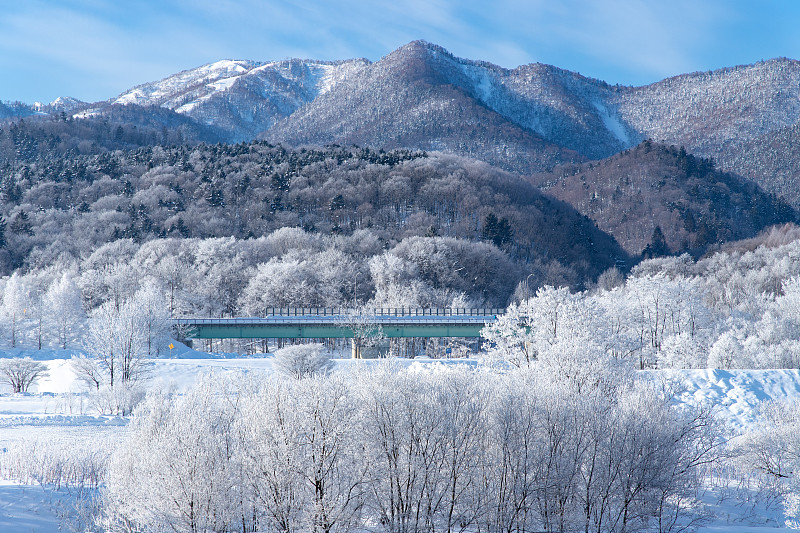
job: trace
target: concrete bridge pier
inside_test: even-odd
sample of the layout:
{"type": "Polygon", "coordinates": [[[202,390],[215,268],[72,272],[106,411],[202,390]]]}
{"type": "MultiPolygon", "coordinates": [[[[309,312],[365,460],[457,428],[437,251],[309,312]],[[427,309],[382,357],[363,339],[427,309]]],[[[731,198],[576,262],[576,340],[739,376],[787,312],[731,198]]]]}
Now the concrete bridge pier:
{"type": "Polygon", "coordinates": [[[373,341],[365,345],[364,340],[357,338],[351,338],[351,357],[354,359],[375,359],[389,356],[388,355],[390,350],[391,344],[389,339],[382,339],[378,341],[373,341]]]}

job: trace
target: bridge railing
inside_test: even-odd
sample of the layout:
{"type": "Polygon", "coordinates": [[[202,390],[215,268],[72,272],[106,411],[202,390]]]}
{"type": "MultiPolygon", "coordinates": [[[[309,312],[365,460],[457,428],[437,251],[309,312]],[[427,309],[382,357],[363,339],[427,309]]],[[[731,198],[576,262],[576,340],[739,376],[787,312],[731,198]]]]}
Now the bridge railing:
{"type": "Polygon", "coordinates": [[[504,308],[388,308],[354,309],[335,307],[291,308],[285,308],[267,307],[263,316],[332,316],[355,315],[396,316],[496,316],[506,313],[504,308]]]}

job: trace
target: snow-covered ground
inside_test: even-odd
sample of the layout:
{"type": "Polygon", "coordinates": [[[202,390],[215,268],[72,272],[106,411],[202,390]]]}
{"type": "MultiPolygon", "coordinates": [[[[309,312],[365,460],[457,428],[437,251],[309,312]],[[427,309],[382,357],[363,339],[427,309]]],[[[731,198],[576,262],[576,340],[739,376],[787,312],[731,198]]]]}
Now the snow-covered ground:
{"type": "Polygon", "coordinates": [[[731,435],[739,434],[751,428],[757,419],[759,406],[764,402],[774,400],[800,400],[800,370],[794,369],[759,370],[724,370],[714,369],[680,370],[671,370],[647,371],[648,374],[677,382],[682,391],[679,400],[686,403],[711,405],[716,419],[721,422],[731,435]]]}
{"type": "MultiPolygon", "coordinates": [[[[72,441],[76,447],[118,437],[127,425],[124,417],[100,416],[95,412],[71,370],[68,358],[73,354],[61,352],[41,352],[30,355],[45,362],[49,369],[49,377],[41,381],[34,393],[13,395],[0,387],[0,454],[21,443],[40,441],[72,441]]],[[[800,400],[800,370],[705,370],[668,370],[647,372],[654,379],[667,379],[681,384],[683,391],[680,397],[681,402],[713,404],[718,419],[725,424],[728,434],[734,435],[747,430],[757,421],[759,405],[768,400],[800,400]]],[[[74,501],[78,493],[18,483],[0,479],[0,533],[33,532],[39,533],[61,531],[59,518],[74,501]]],[[[207,373],[232,374],[272,371],[272,356],[228,358],[190,351],[182,347],[173,354],[181,357],[153,360],[150,386],[174,387],[183,391],[207,373]]],[[[726,518],[699,528],[702,533],[727,532],[790,531],[782,527],[783,519],[777,506],[771,510],[744,510],[737,501],[718,504],[718,515],[726,518]],[[749,515],[744,523],[738,520],[743,514],[749,515]]],[[[402,361],[408,366],[433,364],[428,358],[402,361]]],[[[341,368],[361,362],[350,360],[337,360],[337,367],[341,368]]],[[[712,490],[705,499],[716,504],[717,496],[712,490]]],[[[474,360],[461,363],[477,364],[474,360]]]]}
{"type": "Polygon", "coordinates": [[[58,508],[63,499],[69,498],[69,493],[46,490],[39,487],[13,484],[8,482],[0,481],[0,529],[3,533],[20,532],[59,532],[60,520],[58,514],[58,508]]]}

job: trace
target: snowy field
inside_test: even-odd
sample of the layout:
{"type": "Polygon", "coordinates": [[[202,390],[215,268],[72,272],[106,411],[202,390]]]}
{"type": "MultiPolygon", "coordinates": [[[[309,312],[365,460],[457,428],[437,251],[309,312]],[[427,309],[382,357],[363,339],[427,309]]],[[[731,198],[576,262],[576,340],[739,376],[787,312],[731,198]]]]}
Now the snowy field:
{"type": "MultiPolygon", "coordinates": [[[[75,448],[90,448],[97,442],[111,443],[123,433],[128,422],[125,417],[99,416],[93,410],[70,368],[69,353],[49,352],[35,355],[49,367],[49,377],[40,382],[34,393],[12,395],[5,389],[0,389],[0,453],[20,444],[45,441],[74,443],[75,448]]],[[[723,423],[727,434],[733,436],[751,428],[757,419],[759,406],[769,400],[800,399],[800,370],[712,370],[647,371],[649,377],[677,382],[682,386],[681,402],[713,404],[717,419],[723,423]]],[[[21,483],[17,480],[0,479],[0,533],[64,531],[60,517],[74,505],[73,499],[86,495],[74,490],[45,488],[32,482],[21,483]]],[[[207,373],[233,375],[272,372],[272,356],[253,358],[233,358],[215,357],[199,352],[182,351],[179,358],[152,360],[150,386],[185,390],[207,373]]],[[[702,532],[730,532],[787,531],[779,506],[743,509],[740,503],[718,502],[719,494],[710,490],[705,499],[716,506],[717,520],[698,529],[702,532]]],[[[402,360],[408,366],[439,364],[429,359],[402,360]]],[[[337,368],[342,369],[362,361],[336,360],[337,368]]],[[[447,364],[476,364],[475,360],[463,361],[451,360],[447,364]]]]}

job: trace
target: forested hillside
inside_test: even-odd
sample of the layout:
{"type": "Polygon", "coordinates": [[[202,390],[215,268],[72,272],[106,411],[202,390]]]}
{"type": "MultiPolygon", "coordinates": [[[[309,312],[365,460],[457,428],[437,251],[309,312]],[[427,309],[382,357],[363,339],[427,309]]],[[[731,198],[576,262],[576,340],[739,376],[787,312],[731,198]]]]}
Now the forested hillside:
{"type": "Polygon", "coordinates": [[[714,162],[650,141],[605,160],[580,164],[565,164],[526,179],[477,161],[442,153],[405,150],[389,151],[331,145],[325,148],[289,149],[261,141],[234,145],[197,144],[215,137],[215,132],[169,110],[116,105],[104,115],[75,120],[66,115],[26,118],[0,127],[0,214],[4,221],[0,266],[6,274],[19,267],[34,267],[63,257],[82,258],[106,243],[126,237],[138,242],[170,237],[213,237],[257,238],[283,227],[298,227],[327,236],[367,230],[388,248],[411,236],[441,236],[494,243],[519,266],[518,275],[535,274],[535,281],[581,287],[610,267],[630,268],[634,257],[689,252],[696,256],[723,242],[751,237],[769,225],[797,220],[793,209],[745,179],[715,170],[714,162]]]}
{"type": "MultiPolygon", "coordinates": [[[[293,146],[335,144],[368,146],[377,149],[445,150],[525,174],[550,170],[554,165],[609,157],[648,138],[669,145],[684,146],[689,153],[716,159],[720,168],[756,180],[768,190],[795,203],[798,193],[795,151],[769,148],[772,139],[782,142],[800,119],[799,91],[800,71],[797,61],[781,58],[712,71],[683,74],[641,87],[629,87],[589,78],[554,66],[536,63],[508,69],[482,61],[457,57],[438,45],[414,40],[373,63],[363,59],[330,62],[297,59],[267,62],[251,61],[219,61],[138,86],[110,100],[89,105],[75,116],[107,116],[120,104],[145,106],[144,110],[162,109],[215,132],[221,140],[230,142],[260,138],[293,146]]],[[[32,109],[23,105],[0,111],[0,117],[32,113],[32,109]]],[[[40,107],[42,111],[58,110],[63,103],[40,107]]]]}
{"type": "Polygon", "coordinates": [[[793,205],[800,205],[800,186],[798,186],[798,176],[800,176],[800,123],[766,133],[744,144],[739,152],[732,155],[729,166],[736,169],[742,174],[750,176],[766,190],[785,199],[793,205]]]}
{"type": "Polygon", "coordinates": [[[365,229],[387,249],[412,236],[438,236],[493,243],[520,266],[520,273],[538,272],[542,279],[578,287],[612,266],[629,264],[628,256],[615,241],[568,205],[543,194],[517,176],[493,168],[485,164],[455,156],[407,151],[383,152],[366,149],[333,147],[293,151],[265,143],[164,148],[152,147],[82,156],[40,158],[32,162],[6,163],[0,188],[5,229],[1,256],[5,274],[18,267],[32,268],[68,258],[85,257],[104,244],[124,238],[139,242],[168,237],[217,237],[256,238],[288,226],[324,235],[346,235],[365,229]]]}
{"type": "Polygon", "coordinates": [[[0,314],[0,346],[76,346],[86,341],[86,316],[97,316],[110,308],[117,314],[123,305],[129,314],[138,318],[154,312],[162,321],[171,317],[194,316],[262,316],[266,307],[352,307],[368,304],[377,307],[473,307],[506,305],[523,272],[519,265],[492,244],[445,237],[409,237],[387,250],[375,235],[365,229],[348,236],[324,236],[308,233],[298,228],[284,228],[257,239],[214,238],[208,239],[156,239],[140,244],[125,238],[105,245],[78,261],[65,255],[55,261],[0,279],[0,293],[3,305],[0,314]]]}
{"type": "Polygon", "coordinates": [[[84,117],[77,119],[63,112],[50,115],[38,115],[0,123],[0,172],[4,176],[13,170],[15,164],[33,163],[38,160],[48,161],[88,154],[97,154],[110,150],[135,148],[140,146],[195,144],[201,141],[215,143],[224,139],[219,131],[214,128],[199,124],[189,118],[163,108],[153,107],[144,108],[136,105],[110,106],[102,115],[84,117]]]}
{"type": "MultiPolygon", "coordinates": [[[[769,191],[793,203],[799,196],[791,141],[800,108],[795,103],[798,63],[782,59],[712,72],[682,75],[640,88],[614,86],[551,66],[535,64],[508,70],[488,63],[459,58],[431,43],[415,40],[377,61],[221,61],[138,86],[105,102],[89,104],[65,98],[48,105],[7,104],[0,112],[0,275],[64,260],[83,260],[101,246],[125,238],[139,244],[166,238],[217,238],[256,239],[286,227],[298,227],[310,234],[338,236],[366,230],[388,251],[410,237],[443,237],[491,244],[515,264],[516,277],[582,288],[610,267],[630,268],[639,257],[688,252],[697,257],[724,242],[750,237],[772,224],[797,220],[795,211],[740,175],[752,175],[769,191]],[[692,156],[692,151],[722,157],[723,167],[741,174],[718,172],[716,161],[692,156]],[[214,144],[259,135],[263,140],[233,145],[214,144]],[[528,181],[489,164],[534,175],[528,181]],[[649,141],[630,147],[646,137],[674,143],[679,149],[649,141]]],[[[480,298],[500,301],[500,293],[480,298]]]]}
{"type": "Polygon", "coordinates": [[[766,192],[757,185],[734,174],[718,171],[713,160],[695,157],[682,148],[646,141],[637,146],[604,160],[578,165],[563,165],[548,173],[535,174],[529,180],[550,194],[570,204],[596,222],[600,228],[609,233],[631,254],[661,255],[688,252],[698,257],[712,246],[753,236],[767,226],[796,220],[798,214],[787,203],[766,192]]]}
{"type": "Polygon", "coordinates": [[[9,102],[0,102],[0,119],[19,118],[29,116],[34,112],[31,106],[29,106],[21,102],[9,102]]]}

